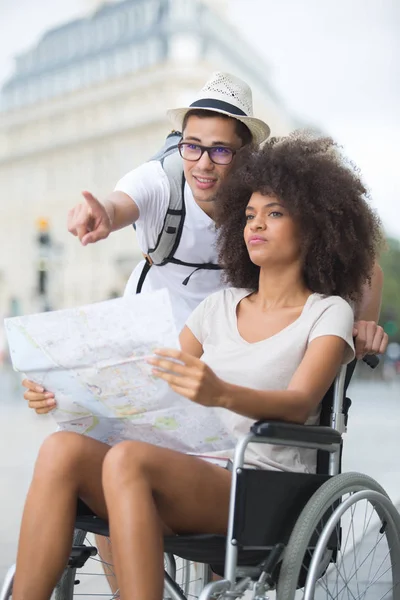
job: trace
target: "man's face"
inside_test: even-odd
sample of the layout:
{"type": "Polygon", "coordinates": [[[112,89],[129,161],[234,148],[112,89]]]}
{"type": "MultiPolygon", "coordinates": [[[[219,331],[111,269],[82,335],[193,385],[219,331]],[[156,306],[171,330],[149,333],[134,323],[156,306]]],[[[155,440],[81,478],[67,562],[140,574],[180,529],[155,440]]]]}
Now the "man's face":
{"type": "MultiPolygon", "coordinates": [[[[241,140],[236,133],[236,124],[234,119],[227,119],[215,117],[208,117],[200,118],[194,115],[189,117],[183,135],[183,142],[189,142],[205,146],[222,146],[237,150],[242,146],[241,140]]],[[[193,194],[195,201],[200,205],[211,201],[223,180],[232,168],[233,161],[227,165],[220,165],[212,162],[207,152],[204,152],[200,159],[195,162],[183,160],[185,178],[193,194]]]]}

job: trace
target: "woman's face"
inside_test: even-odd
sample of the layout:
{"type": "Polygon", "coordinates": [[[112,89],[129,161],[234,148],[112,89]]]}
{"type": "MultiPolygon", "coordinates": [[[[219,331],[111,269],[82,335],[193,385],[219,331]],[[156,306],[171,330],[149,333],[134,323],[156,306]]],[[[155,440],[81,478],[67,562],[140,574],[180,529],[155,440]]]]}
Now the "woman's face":
{"type": "Polygon", "coordinates": [[[281,201],[274,196],[267,196],[255,191],[251,197],[246,209],[246,225],[244,231],[244,238],[251,261],[258,266],[285,266],[299,261],[301,255],[298,229],[293,219],[281,201]]]}

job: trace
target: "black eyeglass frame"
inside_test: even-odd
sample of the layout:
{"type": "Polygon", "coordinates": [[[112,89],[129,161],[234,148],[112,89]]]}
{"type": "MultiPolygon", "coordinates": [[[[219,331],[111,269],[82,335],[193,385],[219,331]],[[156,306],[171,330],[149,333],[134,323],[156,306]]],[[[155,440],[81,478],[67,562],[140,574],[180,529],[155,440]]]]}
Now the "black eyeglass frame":
{"type": "Polygon", "coordinates": [[[186,142],[182,140],[176,145],[183,160],[186,160],[190,162],[198,162],[206,151],[210,160],[210,161],[221,166],[225,166],[232,163],[233,159],[237,152],[237,150],[233,149],[228,146],[219,145],[215,146],[204,146],[200,144],[192,142],[186,142]],[[231,158],[229,162],[223,163],[216,162],[212,157],[210,153],[212,150],[221,149],[221,148],[229,150],[231,154],[231,158]],[[196,159],[189,159],[182,155],[182,150],[180,149],[184,146],[195,146],[201,150],[201,155],[196,159]]]}

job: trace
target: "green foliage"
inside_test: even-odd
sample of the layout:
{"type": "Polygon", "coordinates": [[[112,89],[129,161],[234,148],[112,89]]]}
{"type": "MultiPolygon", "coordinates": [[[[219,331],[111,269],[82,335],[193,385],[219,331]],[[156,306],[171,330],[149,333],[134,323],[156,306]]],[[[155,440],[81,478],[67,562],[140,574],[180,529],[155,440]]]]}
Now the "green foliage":
{"type": "Polygon", "coordinates": [[[388,248],[381,254],[380,263],[384,273],[384,282],[380,323],[388,333],[390,340],[400,342],[400,241],[396,239],[390,238],[387,241],[388,248]]]}

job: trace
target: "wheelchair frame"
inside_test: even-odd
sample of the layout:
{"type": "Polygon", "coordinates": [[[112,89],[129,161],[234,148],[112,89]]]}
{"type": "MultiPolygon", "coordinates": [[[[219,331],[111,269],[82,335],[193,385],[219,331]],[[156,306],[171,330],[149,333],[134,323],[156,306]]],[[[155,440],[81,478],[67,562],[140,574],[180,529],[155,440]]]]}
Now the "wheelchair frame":
{"type": "Polygon", "coordinates": [[[234,536],[235,522],[235,508],[238,476],[243,468],[246,448],[251,443],[272,443],[276,445],[294,446],[315,449],[329,452],[329,475],[333,476],[339,473],[340,467],[340,455],[342,439],[342,434],[346,431],[345,418],[343,411],[343,404],[347,366],[342,366],[339,373],[334,382],[334,392],[331,419],[331,428],[318,425],[314,426],[298,425],[282,423],[266,422],[257,423],[252,427],[252,431],[240,440],[236,446],[234,455],[226,547],[226,554],[224,580],[218,581],[218,587],[211,583],[207,593],[200,595],[200,600],[209,598],[217,587],[219,591],[232,591],[235,586],[238,557],[238,545],[234,536]]]}

